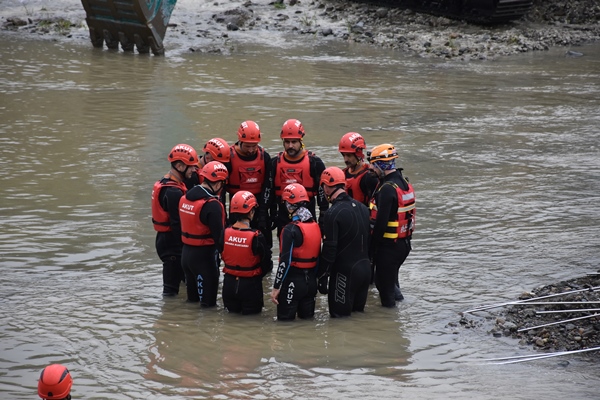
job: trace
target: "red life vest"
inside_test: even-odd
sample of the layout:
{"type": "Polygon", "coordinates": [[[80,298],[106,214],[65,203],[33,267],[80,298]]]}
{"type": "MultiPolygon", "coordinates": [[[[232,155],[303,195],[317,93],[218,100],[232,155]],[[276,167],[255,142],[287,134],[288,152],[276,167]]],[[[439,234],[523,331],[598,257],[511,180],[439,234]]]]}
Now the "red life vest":
{"type": "Polygon", "coordinates": [[[154,184],[151,196],[151,202],[152,220],[154,228],[157,232],[167,232],[171,231],[170,223],[170,219],[168,211],[164,210],[160,203],[160,194],[163,188],[170,187],[180,188],[185,196],[187,189],[184,183],[179,181],[173,180],[171,175],[167,173],[164,178],[154,184]]]}
{"type": "MultiPolygon", "coordinates": [[[[398,203],[397,216],[394,220],[388,221],[383,237],[387,239],[401,239],[411,236],[415,229],[416,217],[416,200],[414,190],[409,182],[407,191],[401,189],[396,183],[390,182],[386,182],[378,188],[377,192],[386,184],[393,186],[397,193],[398,203]]],[[[370,217],[371,221],[375,221],[377,217],[377,208],[374,195],[370,203],[370,217]]]]}
{"type": "Polygon", "coordinates": [[[215,201],[220,205],[223,216],[223,223],[225,223],[225,213],[223,205],[218,199],[217,197],[209,197],[194,201],[190,201],[184,196],[180,199],[179,210],[181,223],[182,235],[182,242],[185,244],[195,246],[207,246],[215,244],[214,240],[211,234],[209,226],[203,224],[200,220],[200,213],[204,205],[208,202],[215,201]]]}
{"type": "Polygon", "coordinates": [[[260,256],[253,254],[252,245],[254,238],[258,236],[259,231],[247,229],[238,229],[231,227],[227,227],[224,232],[224,247],[222,253],[222,259],[224,263],[223,272],[234,276],[243,277],[253,277],[261,274],[260,261],[260,256]]]}
{"type": "Polygon", "coordinates": [[[231,148],[231,159],[230,157],[231,170],[226,188],[227,192],[233,194],[241,190],[245,190],[249,191],[255,195],[258,195],[261,191],[265,176],[264,149],[260,146],[258,146],[258,152],[255,159],[251,161],[242,160],[235,149],[235,144],[231,148]]]}
{"type": "Polygon", "coordinates": [[[284,152],[280,152],[278,155],[277,165],[275,173],[274,186],[276,196],[281,197],[284,189],[288,184],[295,183],[299,183],[305,187],[309,199],[315,196],[316,192],[314,189],[314,180],[310,173],[310,157],[313,153],[307,150],[301,160],[297,163],[291,163],[283,156],[284,152]]]}
{"type": "Polygon", "coordinates": [[[349,195],[356,200],[366,205],[367,196],[361,191],[360,184],[362,179],[365,173],[369,170],[369,166],[366,164],[362,164],[361,169],[355,173],[351,173],[348,167],[343,169],[346,179],[346,190],[349,195]]]}
{"type": "MultiPolygon", "coordinates": [[[[293,267],[307,269],[315,267],[321,251],[321,232],[318,223],[314,222],[306,222],[292,221],[291,223],[299,227],[302,233],[303,238],[303,242],[301,246],[292,248],[292,257],[290,265],[293,267]]],[[[280,251],[281,249],[281,237],[280,239],[280,251]]]]}

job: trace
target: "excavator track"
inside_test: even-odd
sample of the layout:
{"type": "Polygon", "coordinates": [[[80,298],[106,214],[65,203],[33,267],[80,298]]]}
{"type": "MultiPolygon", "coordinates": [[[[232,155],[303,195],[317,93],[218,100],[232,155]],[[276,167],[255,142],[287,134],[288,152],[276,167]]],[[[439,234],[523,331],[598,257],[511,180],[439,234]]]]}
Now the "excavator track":
{"type": "Polygon", "coordinates": [[[151,52],[155,55],[164,55],[163,41],[171,14],[175,6],[177,0],[81,0],[86,13],[86,21],[89,28],[91,42],[94,47],[103,48],[104,42],[109,49],[118,49],[119,43],[124,51],[133,51],[135,46],[139,53],[143,54],[151,52]]]}
{"type": "Polygon", "coordinates": [[[509,22],[520,18],[528,12],[532,6],[533,0],[356,0],[364,3],[384,5],[391,7],[405,8],[426,13],[443,16],[450,18],[466,20],[474,23],[487,24],[497,24],[509,22]]]}

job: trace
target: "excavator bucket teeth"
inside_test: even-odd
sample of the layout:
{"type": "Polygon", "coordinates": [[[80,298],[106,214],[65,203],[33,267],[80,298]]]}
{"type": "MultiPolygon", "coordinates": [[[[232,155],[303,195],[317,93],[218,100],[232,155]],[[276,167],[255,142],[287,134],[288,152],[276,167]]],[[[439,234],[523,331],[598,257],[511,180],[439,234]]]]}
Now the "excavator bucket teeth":
{"type": "Polygon", "coordinates": [[[89,29],[92,46],[101,48],[105,44],[110,49],[118,49],[120,43],[122,50],[130,52],[137,48],[139,53],[152,53],[156,55],[164,55],[163,41],[171,14],[175,6],[177,0],[81,0],[86,13],[86,21],[89,29]]]}

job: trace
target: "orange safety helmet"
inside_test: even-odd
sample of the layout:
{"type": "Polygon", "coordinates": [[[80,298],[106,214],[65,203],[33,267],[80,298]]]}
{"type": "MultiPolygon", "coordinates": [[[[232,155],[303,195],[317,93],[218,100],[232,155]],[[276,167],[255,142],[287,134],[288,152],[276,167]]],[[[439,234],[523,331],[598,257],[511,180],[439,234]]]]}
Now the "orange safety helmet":
{"type": "Polygon", "coordinates": [[[238,139],[240,142],[251,143],[259,143],[261,140],[261,134],[259,126],[256,122],[249,120],[241,123],[237,133],[238,135],[238,139]]]}
{"type": "Polygon", "coordinates": [[[189,166],[197,165],[199,160],[196,150],[192,146],[185,144],[178,144],[171,150],[168,156],[168,160],[172,163],[176,161],[180,161],[189,166]]]}
{"type": "Polygon", "coordinates": [[[257,200],[255,196],[251,192],[247,191],[237,191],[232,197],[230,201],[230,213],[234,213],[247,214],[253,209],[258,206],[257,200]]]}
{"type": "Polygon", "coordinates": [[[283,125],[280,135],[281,139],[297,139],[302,140],[305,134],[305,132],[302,124],[299,120],[295,119],[288,119],[283,125]]]}
{"type": "Polygon", "coordinates": [[[327,167],[322,173],[320,179],[320,184],[323,185],[330,186],[345,185],[346,181],[344,172],[338,167],[327,167]]]}
{"type": "Polygon", "coordinates": [[[227,181],[228,177],[228,171],[224,164],[220,162],[216,161],[211,161],[204,166],[201,171],[199,175],[212,182],[223,181],[227,181]]]}
{"type": "Polygon", "coordinates": [[[390,161],[399,157],[395,148],[392,144],[382,144],[377,146],[376,146],[367,154],[368,160],[372,165],[376,161],[390,161]]]}
{"type": "Polygon", "coordinates": [[[60,364],[53,364],[44,368],[41,372],[38,384],[38,394],[40,398],[50,400],[65,399],[70,393],[73,381],[69,371],[66,367],[60,364]]]}
{"type": "Polygon", "coordinates": [[[296,204],[304,201],[308,202],[309,200],[306,190],[303,185],[296,183],[290,184],[285,187],[282,194],[282,200],[286,201],[291,204],[296,204]]]}
{"type": "Polygon", "coordinates": [[[355,132],[349,132],[343,135],[339,143],[339,153],[348,153],[355,154],[357,158],[362,160],[364,157],[363,150],[366,149],[366,144],[364,139],[359,133],[355,132]]]}
{"type": "Polygon", "coordinates": [[[212,138],[205,144],[203,149],[205,153],[210,153],[214,160],[223,163],[230,161],[230,147],[227,142],[223,139],[219,138],[212,138]]]}

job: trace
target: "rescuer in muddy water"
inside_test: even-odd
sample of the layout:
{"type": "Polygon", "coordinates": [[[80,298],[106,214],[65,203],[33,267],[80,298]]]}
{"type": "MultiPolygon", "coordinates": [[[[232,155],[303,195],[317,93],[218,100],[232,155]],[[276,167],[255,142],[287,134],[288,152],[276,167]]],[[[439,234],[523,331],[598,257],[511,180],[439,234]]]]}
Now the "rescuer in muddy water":
{"type": "Polygon", "coordinates": [[[219,198],[228,177],[227,169],[221,162],[213,161],[205,165],[200,173],[202,184],[192,187],[181,200],[179,206],[183,244],[182,257],[182,265],[185,272],[188,302],[200,302],[203,307],[212,307],[216,305],[220,272],[220,261],[218,245],[222,237],[226,219],[225,209],[219,198]]]}
{"type": "Polygon", "coordinates": [[[282,194],[282,199],[292,221],[283,227],[280,237],[280,247],[279,262],[270,299],[277,305],[277,320],[294,320],[297,314],[300,319],[313,318],[315,309],[317,288],[316,269],[321,247],[321,231],[313,216],[307,207],[309,199],[305,188],[299,184],[290,184],[285,187],[282,194]]]}
{"type": "Polygon", "coordinates": [[[370,233],[369,218],[369,209],[363,204],[349,196],[345,191],[346,180],[343,171],[336,167],[328,167],[321,175],[320,183],[331,206],[325,213],[322,226],[323,242],[319,265],[318,289],[321,294],[328,294],[329,313],[333,317],[350,316],[353,311],[364,311],[371,279],[371,270],[368,250],[370,233]]]}
{"type": "Polygon", "coordinates": [[[262,278],[272,270],[271,245],[267,243],[263,234],[259,230],[251,228],[251,222],[258,208],[258,203],[256,198],[251,192],[242,190],[235,193],[230,200],[230,209],[229,216],[236,221],[225,229],[221,254],[224,265],[223,269],[224,275],[222,294],[224,306],[229,312],[247,315],[260,313],[264,305],[262,278]]]}
{"type": "Polygon", "coordinates": [[[178,144],[169,152],[168,159],[171,164],[171,169],[163,178],[155,183],[152,192],[151,198],[152,220],[154,228],[157,232],[155,242],[156,251],[163,264],[163,296],[174,296],[178,294],[180,284],[184,279],[184,274],[181,264],[182,241],[181,236],[181,226],[179,212],[179,202],[181,198],[194,183],[193,177],[197,172],[198,157],[195,149],[187,144],[178,144]]]}

